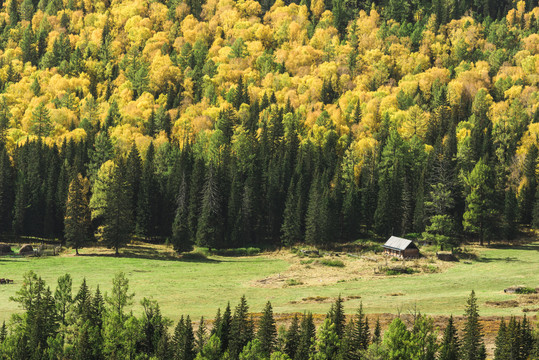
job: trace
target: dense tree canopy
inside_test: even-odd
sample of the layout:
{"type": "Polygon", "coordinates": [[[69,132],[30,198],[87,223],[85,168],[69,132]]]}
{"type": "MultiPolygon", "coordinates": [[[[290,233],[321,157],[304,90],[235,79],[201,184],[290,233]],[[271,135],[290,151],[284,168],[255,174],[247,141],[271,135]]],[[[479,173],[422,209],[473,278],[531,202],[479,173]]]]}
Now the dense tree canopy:
{"type": "Polygon", "coordinates": [[[0,232],[19,236],[62,237],[72,232],[65,225],[69,185],[78,174],[89,180],[88,194],[93,211],[91,231],[98,240],[118,239],[117,248],[135,234],[148,240],[170,238],[178,251],[188,250],[195,244],[218,248],[261,244],[282,245],[303,242],[324,246],[336,241],[351,241],[373,229],[380,236],[416,233],[444,247],[457,246],[462,239],[488,240],[516,236],[518,225],[535,226],[539,223],[538,178],[539,115],[537,97],[538,26],[539,12],[536,1],[415,1],[387,0],[365,1],[323,0],[301,1],[263,0],[109,1],[11,0],[0,3],[0,232]]]}

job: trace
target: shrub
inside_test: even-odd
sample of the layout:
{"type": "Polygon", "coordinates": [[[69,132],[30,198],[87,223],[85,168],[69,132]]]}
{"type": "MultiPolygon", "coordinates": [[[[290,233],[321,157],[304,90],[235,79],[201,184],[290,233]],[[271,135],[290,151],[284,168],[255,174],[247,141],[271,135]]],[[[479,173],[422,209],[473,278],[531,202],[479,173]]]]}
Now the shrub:
{"type": "Polygon", "coordinates": [[[346,265],[340,260],[324,259],[320,259],[322,260],[319,260],[319,263],[326,266],[335,267],[343,267],[346,265]]]}
{"type": "Polygon", "coordinates": [[[231,257],[238,256],[250,256],[257,255],[262,251],[258,248],[252,247],[248,247],[250,248],[244,248],[222,249],[216,249],[211,252],[217,255],[231,257]]]}
{"type": "Polygon", "coordinates": [[[292,278],[293,279],[287,279],[286,281],[286,285],[289,286],[294,286],[301,285],[304,283],[300,281],[292,278]]]}
{"type": "Polygon", "coordinates": [[[312,259],[308,259],[310,260],[301,260],[300,263],[301,265],[305,265],[312,264],[314,260],[312,259]]]}
{"type": "Polygon", "coordinates": [[[395,275],[408,274],[412,274],[416,271],[412,268],[408,267],[402,267],[398,266],[400,267],[381,267],[380,270],[387,275],[391,275],[389,276],[395,275]]]}
{"type": "Polygon", "coordinates": [[[537,292],[536,289],[529,287],[523,287],[521,288],[517,288],[515,291],[515,293],[520,294],[535,294],[537,292]]]}

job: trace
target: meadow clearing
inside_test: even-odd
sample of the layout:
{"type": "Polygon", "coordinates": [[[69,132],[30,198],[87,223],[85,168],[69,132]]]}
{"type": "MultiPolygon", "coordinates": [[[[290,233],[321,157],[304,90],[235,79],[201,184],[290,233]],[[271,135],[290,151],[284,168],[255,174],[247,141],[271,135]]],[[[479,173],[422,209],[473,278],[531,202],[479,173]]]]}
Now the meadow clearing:
{"type": "Polygon", "coordinates": [[[229,300],[233,307],[244,293],[252,312],[260,312],[268,299],[272,302],[275,313],[305,312],[326,313],[330,305],[339,294],[345,299],[345,312],[354,313],[362,300],[366,313],[407,313],[412,308],[431,315],[462,315],[466,300],[471,290],[475,290],[478,297],[481,316],[535,315],[539,309],[539,295],[504,294],[504,288],[515,285],[539,287],[539,242],[509,247],[471,249],[476,254],[470,260],[448,263],[434,260],[433,256],[413,261],[407,261],[406,265],[417,269],[418,274],[390,276],[378,273],[378,267],[387,263],[381,254],[358,257],[328,255],[319,259],[301,258],[287,250],[243,257],[194,256],[189,259],[177,258],[166,245],[132,244],[122,251],[123,256],[117,258],[110,255],[113,251],[102,248],[81,249],[82,256],[74,256],[71,249],[59,256],[37,258],[8,256],[0,257],[0,277],[15,279],[14,285],[0,285],[0,322],[19,310],[17,304],[9,300],[20,287],[23,273],[32,269],[54,289],[57,277],[66,273],[72,274],[75,294],[84,276],[92,290],[99,284],[102,291],[110,291],[112,276],[122,270],[129,278],[131,291],[135,292],[134,311],[138,313],[140,300],[145,296],[158,301],[164,314],[175,321],[188,313],[194,320],[200,317],[213,318],[218,307],[224,308],[229,300]],[[344,267],[323,265],[324,259],[342,261],[344,267]]]}

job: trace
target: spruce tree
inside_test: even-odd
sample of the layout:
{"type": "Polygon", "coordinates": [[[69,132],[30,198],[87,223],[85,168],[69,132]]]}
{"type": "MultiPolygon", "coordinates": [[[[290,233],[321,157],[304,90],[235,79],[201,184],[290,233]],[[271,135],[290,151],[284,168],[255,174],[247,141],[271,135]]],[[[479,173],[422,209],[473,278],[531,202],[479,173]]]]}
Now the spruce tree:
{"type": "Polygon", "coordinates": [[[456,360],[460,359],[460,355],[459,351],[460,349],[460,345],[457,333],[457,329],[455,328],[452,315],[451,315],[445,328],[441,346],[438,360],[456,360]]]}
{"type": "Polygon", "coordinates": [[[130,189],[125,178],[125,167],[120,159],[118,165],[111,161],[104,163],[99,171],[90,204],[92,211],[92,218],[99,220],[101,224],[98,230],[97,237],[109,247],[114,248],[116,256],[120,255],[118,250],[130,241],[133,228],[133,224],[130,189]]]}
{"type": "Polygon", "coordinates": [[[334,330],[339,338],[343,338],[342,337],[344,333],[345,321],[345,317],[343,305],[343,300],[340,294],[332,305],[329,312],[326,317],[330,320],[333,325],[334,323],[334,330]]]}
{"type": "Polygon", "coordinates": [[[79,248],[84,247],[88,240],[90,235],[91,219],[91,215],[88,198],[88,181],[79,174],[71,180],[66,206],[66,212],[64,222],[65,230],[65,237],[67,241],[67,244],[75,248],[77,256],[79,248]]]}
{"type": "Polygon", "coordinates": [[[14,190],[15,192],[14,174],[12,164],[4,144],[0,142],[0,233],[4,234],[10,231],[12,225],[11,221],[14,202],[14,190]]]}
{"type": "Polygon", "coordinates": [[[207,331],[204,319],[204,317],[201,317],[195,336],[195,352],[200,353],[202,352],[207,340],[207,331]]]}
{"type": "Polygon", "coordinates": [[[222,204],[218,181],[218,175],[212,164],[211,164],[206,177],[203,191],[202,206],[200,217],[198,221],[196,238],[198,246],[206,246],[209,248],[218,248],[223,246],[223,227],[222,204]]]}
{"type": "Polygon", "coordinates": [[[484,348],[483,337],[481,333],[482,328],[479,322],[479,316],[478,312],[477,299],[473,290],[472,291],[467,301],[467,306],[465,311],[466,321],[462,341],[461,354],[462,360],[484,360],[483,356],[484,348]]]}
{"type": "Polygon", "coordinates": [[[382,340],[381,325],[378,317],[375,325],[375,329],[374,329],[372,342],[377,344],[381,343],[382,340]]]}
{"type": "Polygon", "coordinates": [[[286,334],[285,344],[285,348],[284,350],[286,354],[291,358],[289,359],[294,359],[299,346],[300,339],[299,324],[299,320],[297,314],[295,313],[291,324],[286,334]]]}
{"type": "Polygon", "coordinates": [[[239,304],[235,307],[234,315],[231,322],[230,333],[229,351],[232,359],[237,359],[242,350],[254,337],[252,326],[253,326],[248,317],[248,305],[245,296],[242,296],[239,304]]]}
{"type": "Polygon", "coordinates": [[[304,314],[302,320],[300,328],[300,339],[295,357],[293,359],[300,360],[309,360],[311,352],[311,348],[314,342],[316,331],[313,319],[313,315],[310,313],[304,314]]]}
{"type": "Polygon", "coordinates": [[[157,234],[157,220],[159,211],[158,206],[158,196],[159,188],[157,185],[155,174],[155,150],[152,142],[149,146],[146,153],[146,158],[143,165],[142,174],[139,186],[139,191],[137,200],[136,221],[136,232],[147,239],[157,234]]]}
{"type": "Polygon", "coordinates": [[[495,342],[495,346],[494,359],[497,360],[504,360],[509,359],[509,346],[507,330],[506,324],[504,319],[502,318],[498,331],[495,342]]]}
{"type": "Polygon", "coordinates": [[[268,301],[266,305],[261,320],[260,318],[259,326],[257,334],[257,338],[260,342],[261,348],[263,352],[268,358],[273,351],[276,343],[277,333],[272,307],[270,302],[268,301]]]}

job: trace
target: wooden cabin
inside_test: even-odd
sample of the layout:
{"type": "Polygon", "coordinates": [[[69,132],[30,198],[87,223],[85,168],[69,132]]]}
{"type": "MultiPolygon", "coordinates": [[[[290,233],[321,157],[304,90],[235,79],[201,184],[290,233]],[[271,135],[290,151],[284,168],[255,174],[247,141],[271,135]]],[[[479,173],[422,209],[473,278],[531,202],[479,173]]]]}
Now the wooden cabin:
{"type": "Polygon", "coordinates": [[[383,246],[385,250],[385,254],[391,256],[405,259],[406,258],[419,258],[420,255],[418,247],[410,240],[394,236],[391,236],[383,246]]]}

